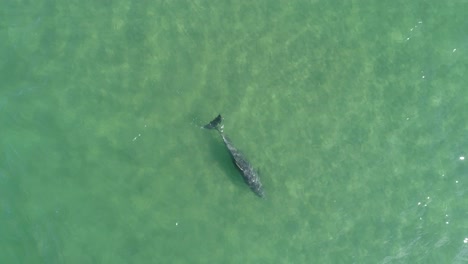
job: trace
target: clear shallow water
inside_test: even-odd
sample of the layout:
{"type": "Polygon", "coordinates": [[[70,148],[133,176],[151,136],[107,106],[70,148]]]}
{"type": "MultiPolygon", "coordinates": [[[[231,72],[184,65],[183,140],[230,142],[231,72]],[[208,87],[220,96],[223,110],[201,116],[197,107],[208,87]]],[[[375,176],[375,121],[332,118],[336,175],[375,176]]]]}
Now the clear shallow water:
{"type": "Polygon", "coordinates": [[[467,51],[466,1],[397,3],[311,1],[229,3],[119,2],[101,4],[93,2],[61,3],[42,1],[27,3],[8,1],[0,4],[1,69],[0,108],[1,137],[0,142],[0,259],[2,263],[412,263],[462,263],[468,261],[466,179],[467,124],[467,51]],[[216,133],[198,128],[221,112],[225,118],[225,132],[260,171],[267,198],[261,201],[244,185],[216,133]]]}

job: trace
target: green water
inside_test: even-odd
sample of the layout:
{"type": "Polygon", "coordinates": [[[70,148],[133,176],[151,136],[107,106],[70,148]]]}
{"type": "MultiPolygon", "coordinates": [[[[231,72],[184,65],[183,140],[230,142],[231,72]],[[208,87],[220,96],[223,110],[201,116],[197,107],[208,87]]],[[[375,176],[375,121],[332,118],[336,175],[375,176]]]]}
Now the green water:
{"type": "Polygon", "coordinates": [[[468,142],[468,52],[467,0],[368,1],[127,1],[34,1],[8,0],[0,2],[0,263],[464,263],[468,262],[468,171],[466,161],[468,142]],[[224,115],[224,130],[260,172],[267,199],[259,199],[249,190],[232,164],[218,134],[198,128],[220,113],[224,115]]]}

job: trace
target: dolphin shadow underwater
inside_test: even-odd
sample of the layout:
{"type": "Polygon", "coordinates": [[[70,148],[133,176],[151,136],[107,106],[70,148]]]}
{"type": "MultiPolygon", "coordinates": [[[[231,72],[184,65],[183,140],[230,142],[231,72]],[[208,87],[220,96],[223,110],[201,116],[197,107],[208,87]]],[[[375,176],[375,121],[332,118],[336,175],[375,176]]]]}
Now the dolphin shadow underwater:
{"type": "Polygon", "coordinates": [[[237,148],[233,146],[232,142],[230,140],[224,133],[224,125],[221,125],[223,119],[220,114],[217,117],[207,124],[201,127],[207,129],[215,129],[219,132],[236,168],[238,169],[242,176],[245,182],[256,195],[264,199],[265,195],[258,173],[237,148]]]}

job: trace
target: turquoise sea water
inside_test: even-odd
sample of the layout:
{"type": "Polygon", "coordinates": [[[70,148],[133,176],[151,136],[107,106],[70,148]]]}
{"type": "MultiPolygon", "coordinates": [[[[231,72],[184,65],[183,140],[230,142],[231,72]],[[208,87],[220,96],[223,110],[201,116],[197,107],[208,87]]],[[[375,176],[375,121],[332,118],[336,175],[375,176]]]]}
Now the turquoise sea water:
{"type": "Polygon", "coordinates": [[[466,0],[428,1],[275,1],[265,0],[243,1],[19,1],[0,1],[0,263],[468,263],[468,122],[468,25],[466,0]],[[267,198],[259,199],[245,186],[216,132],[198,128],[220,113],[224,115],[224,130],[260,172],[267,198]]]}

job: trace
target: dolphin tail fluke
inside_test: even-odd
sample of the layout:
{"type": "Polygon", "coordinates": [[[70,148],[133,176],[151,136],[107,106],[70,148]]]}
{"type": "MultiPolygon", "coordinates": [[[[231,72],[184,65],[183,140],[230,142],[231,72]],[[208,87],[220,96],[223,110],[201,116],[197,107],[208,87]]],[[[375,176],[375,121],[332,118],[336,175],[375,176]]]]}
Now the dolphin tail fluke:
{"type": "Polygon", "coordinates": [[[222,122],[222,118],[220,114],[217,117],[207,124],[202,127],[202,128],[207,129],[215,129],[219,130],[218,125],[222,122]]]}

